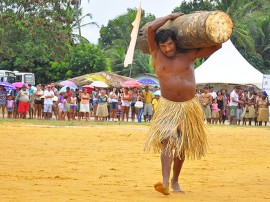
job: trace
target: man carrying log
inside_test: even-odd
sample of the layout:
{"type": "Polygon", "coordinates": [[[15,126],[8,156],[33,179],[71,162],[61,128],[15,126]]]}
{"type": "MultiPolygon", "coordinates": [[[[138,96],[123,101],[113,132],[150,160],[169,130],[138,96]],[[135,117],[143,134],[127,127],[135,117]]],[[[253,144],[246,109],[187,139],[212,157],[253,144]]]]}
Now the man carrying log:
{"type": "Polygon", "coordinates": [[[154,20],[148,27],[148,43],[150,52],[157,77],[158,77],[161,89],[161,96],[157,110],[154,115],[150,128],[147,134],[148,138],[145,145],[145,149],[148,150],[153,146],[154,151],[161,151],[161,157],[163,181],[159,182],[154,185],[155,189],[165,195],[169,195],[169,182],[171,166],[173,161],[173,174],[171,180],[171,188],[176,192],[183,192],[178,182],[178,179],[185,157],[191,159],[200,158],[206,153],[207,141],[205,131],[204,116],[198,100],[195,96],[196,88],[193,64],[196,58],[202,58],[210,55],[222,47],[220,44],[205,48],[189,49],[182,49],[176,46],[176,37],[173,31],[169,29],[156,31],[169,20],[173,20],[182,15],[178,13],[174,13],[167,16],[154,20]]]}

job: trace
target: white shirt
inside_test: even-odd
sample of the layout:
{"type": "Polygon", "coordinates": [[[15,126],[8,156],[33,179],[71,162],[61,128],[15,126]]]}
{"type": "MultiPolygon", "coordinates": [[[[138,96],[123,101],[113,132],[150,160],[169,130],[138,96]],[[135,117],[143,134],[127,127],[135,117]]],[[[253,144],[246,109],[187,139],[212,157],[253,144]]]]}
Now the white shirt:
{"type": "MultiPolygon", "coordinates": [[[[112,98],[111,97],[109,101],[112,102],[118,102],[118,99],[112,98]]],[[[113,92],[110,92],[110,97],[112,94],[112,97],[115,97],[117,95],[113,92]]]]}
{"type": "Polygon", "coordinates": [[[51,91],[45,90],[44,94],[45,98],[44,100],[44,104],[48,104],[53,105],[53,102],[54,92],[50,90],[51,91]],[[52,96],[52,98],[46,98],[46,96],[52,96]]]}
{"type": "Polygon", "coordinates": [[[214,92],[209,93],[212,95],[213,99],[216,99],[217,95],[216,92],[212,91],[214,92]]]}
{"type": "Polygon", "coordinates": [[[238,101],[239,100],[238,93],[235,92],[235,90],[233,90],[230,95],[230,106],[237,106],[238,104],[238,102],[235,102],[232,100],[233,98],[238,101]]]}

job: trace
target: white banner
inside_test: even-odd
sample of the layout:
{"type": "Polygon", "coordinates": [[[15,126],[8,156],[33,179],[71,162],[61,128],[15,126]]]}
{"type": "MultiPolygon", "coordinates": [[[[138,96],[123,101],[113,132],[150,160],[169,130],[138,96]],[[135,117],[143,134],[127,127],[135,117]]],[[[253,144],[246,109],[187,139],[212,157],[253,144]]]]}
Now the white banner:
{"type": "Polygon", "coordinates": [[[266,91],[269,97],[270,93],[270,75],[263,75],[263,76],[262,91],[266,91]]]}

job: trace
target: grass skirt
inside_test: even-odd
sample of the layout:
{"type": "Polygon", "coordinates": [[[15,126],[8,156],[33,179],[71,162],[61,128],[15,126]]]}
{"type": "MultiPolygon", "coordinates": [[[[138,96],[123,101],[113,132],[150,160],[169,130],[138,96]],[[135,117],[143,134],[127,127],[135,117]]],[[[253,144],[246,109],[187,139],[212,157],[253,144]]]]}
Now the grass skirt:
{"type": "Polygon", "coordinates": [[[258,121],[261,122],[259,121],[265,122],[269,121],[269,111],[268,107],[266,108],[259,108],[258,110],[258,114],[257,121],[258,121]]]}
{"type": "Polygon", "coordinates": [[[161,97],[159,101],[158,107],[153,117],[149,131],[147,133],[148,137],[145,144],[145,150],[149,150],[153,147],[154,152],[160,152],[161,150],[163,140],[167,139],[168,143],[164,151],[167,152],[171,155],[174,148],[175,150],[175,155],[181,157],[182,153],[187,159],[199,159],[205,155],[207,147],[207,138],[205,130],[206,128],[204,122],[204,115],[200,105],[196,97],[188,101],[182,102],[173,102],[161,97]]]}

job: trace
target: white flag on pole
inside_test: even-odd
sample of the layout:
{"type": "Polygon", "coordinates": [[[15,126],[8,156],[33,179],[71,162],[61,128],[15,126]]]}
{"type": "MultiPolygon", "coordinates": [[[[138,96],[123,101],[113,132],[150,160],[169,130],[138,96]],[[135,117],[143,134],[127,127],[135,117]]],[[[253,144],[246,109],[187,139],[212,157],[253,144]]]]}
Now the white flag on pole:
{"type": "Polygon", "coordinates": [[[132,22],[133,28],[133,29],[131,33],[131,39],[130,43],[125,59],[124,63],[124,67],[126,67],[130,64],[132,64],[132,62],[134,54],[135,47],[138,34],[139,28],[141,17],[142,8],[141,7],[141,3],[140,5],[137,12],[136,17],[133,23],[132,22]]]}

